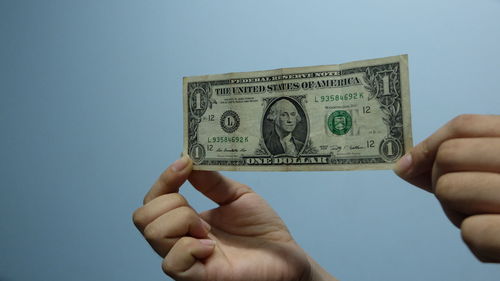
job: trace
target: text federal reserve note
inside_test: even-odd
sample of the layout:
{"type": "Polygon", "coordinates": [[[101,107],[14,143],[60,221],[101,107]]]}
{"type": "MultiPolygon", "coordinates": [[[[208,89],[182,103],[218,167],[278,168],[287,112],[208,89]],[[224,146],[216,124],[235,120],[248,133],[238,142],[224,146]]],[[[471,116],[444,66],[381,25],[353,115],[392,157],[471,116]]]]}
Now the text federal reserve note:
{"type": "Polygon", "coordinates": [[[237,170],[292,171],[375,169],[389,169],[412,145],[410,104],[407,55],[333,65],[279,69],[267,71],[188,77],[183,80],[184,110],[184,152],[190,156],[195,164],[194,169],[203,170],[237,170]]]}

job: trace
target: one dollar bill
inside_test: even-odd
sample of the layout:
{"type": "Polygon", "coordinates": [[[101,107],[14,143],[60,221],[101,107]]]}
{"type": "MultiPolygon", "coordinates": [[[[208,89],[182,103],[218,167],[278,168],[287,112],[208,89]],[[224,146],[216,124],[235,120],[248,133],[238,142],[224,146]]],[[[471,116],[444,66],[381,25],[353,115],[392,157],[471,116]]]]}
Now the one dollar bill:
{"type": "Polygon", "coordinates": [[[328,170],[388,169],[412,146],[411,121],[408,70],[408,59],[406,55],[334,65],[279,69],[275,70],[189,77],[183,79],[184,137],[184,152],[192,158],[196,170],[220,170],[301,171],[328,170]]]}

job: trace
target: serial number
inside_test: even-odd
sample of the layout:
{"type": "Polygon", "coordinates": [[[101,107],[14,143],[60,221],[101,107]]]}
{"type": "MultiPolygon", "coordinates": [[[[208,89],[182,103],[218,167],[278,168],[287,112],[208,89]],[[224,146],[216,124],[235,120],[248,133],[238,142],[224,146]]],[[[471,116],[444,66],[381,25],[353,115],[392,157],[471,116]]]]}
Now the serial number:
{"type": "Polygon", "coordinates": [[[364,94],[362,93],[345,93],[347,94],[338,95],[340,94],[324,95],[315,97],[315,102],[326,102],[345,101],[356,100],[360,99],[364,99],[364,94]]]}
{"type": "Polygon", "coordinates": [[[247,139],[250,137],[246,136],[234,136],[230,137],[226,136],[211,136],[213,137],[208,137],[208,143],[246,143],[250,140],[247,139]]]}

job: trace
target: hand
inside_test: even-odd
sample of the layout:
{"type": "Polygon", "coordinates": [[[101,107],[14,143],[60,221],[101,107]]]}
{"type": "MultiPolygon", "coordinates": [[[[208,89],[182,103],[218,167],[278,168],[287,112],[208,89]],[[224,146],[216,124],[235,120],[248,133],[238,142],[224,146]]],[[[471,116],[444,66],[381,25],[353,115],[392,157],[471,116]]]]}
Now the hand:
{"type": "Polygon", "coordinates": [[[416,146],[396,164],[395,171],[400,177],[413,184],[435,194],[448,217],[461,231],[463,239],[478,259],[484,262],[500,262],[500,115],[461,115],[451,121],[421,143],[416,146]]]}
{"type": "Polygon", "coordinates": [[[185,156],[172,164],[160,177],[145,197],[143,206],[136,210],[133,216],[134,223],[157,253],[164,258],[162,268],[168,275],[177,280],[217,281],[232,280],[255,280],[259,281],[292,280],[327,280],[323,278],[335,279],[322,270],[295,242],[281,219],[264,200],[247,186],[227,178],[216,172],[192,171],[192,162],[185,156]],[[198,214],[178,191],[186,179],[200,192],[218,204],[217,208],[198,214]]]}

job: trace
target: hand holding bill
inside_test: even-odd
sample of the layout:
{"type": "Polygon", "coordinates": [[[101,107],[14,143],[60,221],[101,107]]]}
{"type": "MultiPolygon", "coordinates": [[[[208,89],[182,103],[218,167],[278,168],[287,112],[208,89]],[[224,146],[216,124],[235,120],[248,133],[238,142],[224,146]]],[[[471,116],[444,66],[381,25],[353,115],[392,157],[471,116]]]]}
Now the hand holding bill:
{"type": "Polygon", "coordinates": [[[404,157],[399,161],[395,171],[398,175],[410,183],[435,194],[448,217],[455,225],[461,229],[463,239],[472,251],[483,262],[500,262],[500,115],[461,115],[451,121],[415,147],[404,157]]]}
{"type": "Polygon", "coordinates": [[[186,157],[177,161],[164,172],[145,197],[143,206],[136,210],[133,217],[135,224],[155,251],[163,258],[163,270],[176,280],[218,281],[231,280],[257,280],[261,281],[288,280],[337,280],[330,276],[297,245],[282,220],[264,200],[247,186],[227,178],[216,172],[192,171],[192,162],[186,157]],[[177,192],[186,179],[200,192],[218,204],[218,208],[199,213],[189,206],[188,201],[177,192]]]}

